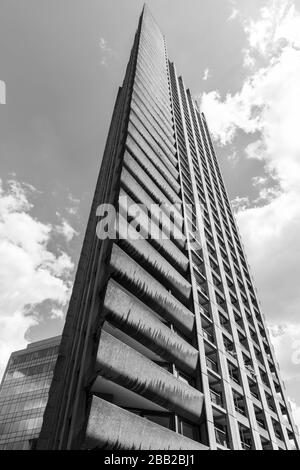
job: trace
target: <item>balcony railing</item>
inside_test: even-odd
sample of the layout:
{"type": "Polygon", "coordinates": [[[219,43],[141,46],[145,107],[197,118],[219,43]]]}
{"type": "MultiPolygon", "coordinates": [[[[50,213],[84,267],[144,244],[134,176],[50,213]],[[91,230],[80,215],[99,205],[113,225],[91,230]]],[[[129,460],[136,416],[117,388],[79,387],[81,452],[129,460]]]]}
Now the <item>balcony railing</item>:
{"type": "Polygon", "coordinates": [[[219,406],[223,407],[222,396],[214,391],[210,389],[211,400],[212,402],[213,403],[219,406]]]}
{"type": "Polygon", "coordinates": [[[221,320],[221,323],[220,321],[222,328],[223,328],[228,332],[231,334],[231,328],[229,320],[225,319],[227,320],[221,320]]]}
{"type": "Polygon", "coordinates": [[[245,409],[240,407],[241,406],[235,405],[235,410],[240,414],[244,416],[247,416],[246,411],[245,409]]]}
{"type": "Polygon", "coordinates": [[[256,419],[258,426],[264,429],[266,428],[265,422],[262,420],[256,418],[256,419]]]}
{"type": "Polygon", "coordinates": [[[209,310],[206,309],[203,305],[199,305],[199,306],[201,313],[202,313],[207,317],[211,319],[211,315],[209,310]]]}
{"type": "Polygon", "coordinates": [[[217,444],[221,445],[224,447],[228,447],[228,444],[226,432],[220,429],[215,427],[215,432],[216,440],[217,444]]]}
{"type": "Polygon", "coordinates": [[[272,403],[268,402],[268,406],[270,410],[274,413],[276,413],[276,409],[274,405],[272,403]]]}
{"type": "Polygon", "coordinates": [[[212,334],[206,330],[203,330],[203,336],[212,343],[214,343],[214,338],[213,334],[212,334]]]}
{"type": "Polygon", "coordinates": [[[250,390],[250,394],[256,399],[259,400],[259,394],[257,392],[250,390]]]}
{"type": "Polygon", "coordinates": [[[227,353],[235,359],[236,359],[237,355],[237,354],[233,347],[225,347],[226,353],[227,353]]]}
{"type": "Polygon", "coordinates": [[[243,450],[251,450],[251,445],[250,445],[247,443],[243,441],[241,441],[241,446],[243,450]]]}
{"type": "Polygon", "coordinates": [[[208,299],[209,300],[208,294],[206,289],[201,286],[198,285],[198,290],[203,297],[204,295],[205,301],[205,303],[208,299]]]}
{"type": "Polygon", "coordinates": [[[229,373],[230,379],[231,379],[236,383],[239,385],[240,385],[240,383],[239,378],[234,376],[233,374],[229,373]]]}
{"type": "Polygon", "coordinates": [[[262,377],[262,382],[266,387],[270,388],[270,385],[267,379],[262,377]]]}
{"type": "Polygon", "coordinates": [[[209,358],[207,356],[206,360],[206,364],[208,368],[216,372],[218,372],[218,367],[217,363],[213,361],[209,358]]]}

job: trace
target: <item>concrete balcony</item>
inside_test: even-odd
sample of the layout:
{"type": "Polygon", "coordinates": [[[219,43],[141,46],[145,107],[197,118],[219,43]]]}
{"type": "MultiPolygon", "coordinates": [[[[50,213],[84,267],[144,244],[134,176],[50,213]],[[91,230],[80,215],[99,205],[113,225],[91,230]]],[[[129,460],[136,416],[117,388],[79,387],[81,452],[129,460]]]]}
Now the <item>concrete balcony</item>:
{"type": "Polygon", "coordinates": [[[192,333],[195,320],[193,313],[174,297],[169,291],[144,269],[115,244],[113,246],[110,264],[112,274],[117,277],[126,288],[132,288],[135,294],[161,316],[177,326],[182,332],[188,336],[192,333]]]}
{"type": "MultiPolygon", "coordinates": [[[[121,176],[121,182],[127,193],[133,197],[135,201],[143,205],[150,215],[152,220],[159,226],[161,217],[161,223],[163,232],[167,235],[166,239],[170,235],[181,248],[185,248],[186,238],[183,233],[183,220],[180,214],[174,218],[174,223],[170,217],[170,208],[172,212],[172,206],[164,204],[164,205],[157,206],[155,201],[143,187],[137,181],[124,166],[121,176]],[[155,206],[158,210],[158,218],[155,213],[155,206]]],[[[127,210],[131,210],[129,206],[127,210]]]]}
{"type": "Polygon", "coordinates": [[[84,449],[94,449],[103,450],[107,449],[130,450],[208,450],[207,447],[199,443],[150,421],[94,396],[92,402],[86,433],[86,439],[84,445],[84,449]]]}
{"type": "Polygon", "coordinates": [[[196,369],[198,361],[198,351],[190,344],[161,321],[157,315],[146,305],[114,281],[110,280],[107,287],[104,306],[107,312],[107,319],[126,333],[166,360],[174,363],[181,369],[189,374],[193,374],[196,369]]]}
{"type": "Polygon", "coordinates": [[[170,168],[164,164],[164,163],[156,154],[148,143],[144,139],[135,126],[130,122],[128,128],[129,133],[140,148],[150,160],[154,165],[159,170],[169,183],[176,192],[177,194],[180,190],[180,186],[177,180],[178,178],[178,174],[175,170],[175,175],[170,172],[170,168]]]}
{"type": "Polygon", "coordinates": [[[153,276],[161,281],[165,287],[168,287],[173,290],[177,297],[185,302],[190,298],[191,292],[191,284],[174,268],[172,264],[167,261],[148,241],[143,239],[135,240],[131,240],[129,236],[126,240],[126,234],[130,231],[130,227],[124,219],[120,218],[119,223],[118,232],[121,238],[120,242],[121,246],[125,248],[126,252],[139,263],[146,267],[150,271],[153,276]]]}
{"type": "MultiPolygon", "coordinates": [[[[157,250],[177,268],[185,274],[188,268],[188,259],[186,256],[170,238],[158,237],[155,238],[151,232],[152,227],[154,234],[159,233],[159,227],[157,222],[151,219],[151,227],[149,225],[146,211],[144,217],[140,222],[141,232],[145,239],[151,239],[151,243],[155,246],[157,250]]],[[[119,216],[127,219],[131,216],[130,206],[135,207],[135,202],[124,189],[120,189],[119,206],[119,216]]],[[[181,242],[179,246],[183,246],[181,242]]],[[[182,240],[183,244],[184,240],[182,240]]]]}
{"type": "Polygon", "coordinates": [[[177,164],[177,160],[170,152],[167,156],[152,136],[148,129],[144,125],[138,118],[137,116],[132,113],[130,115],[130,122],[139,130],[142,135],[144,139],[151,148],[169,170],[176,180],[178,177],[178,172],[176,168],[177,164]]]}
{"type": "Polygon", "coordinates": [[[124,387],[169,410],[177,413],[191,421],[198,423],[202,412],[203,400],[203,394],[196,389],[187,384],[141,354],[105,331],[102,331],[97,356],[95,373],[124,387]]]}
{"type": "MultiPolygon", "coordinates": [[[[175,203],[167,197],[163,191],[161,191],[159,187],[147,173],[139,163],[132,157],[131,157],[126,150],[124,157],[124,163],[129,171],[131,172],[139,182],[151,195],[159,204],[169,206],[175,203]]],[[[182,211],[177,210],[173,207],[176,219],[180,222],[182,219],[182,211]]],[[[181,208],[182,204],[181,202],[177,202],[177,208],[181,208]]]]}

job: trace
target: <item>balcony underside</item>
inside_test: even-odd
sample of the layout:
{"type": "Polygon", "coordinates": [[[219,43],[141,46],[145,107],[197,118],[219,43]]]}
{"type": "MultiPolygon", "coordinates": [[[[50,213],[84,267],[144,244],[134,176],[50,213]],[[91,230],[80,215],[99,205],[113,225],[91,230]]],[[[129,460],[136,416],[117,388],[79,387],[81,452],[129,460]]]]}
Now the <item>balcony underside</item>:
{"type": "Polygon", "coordinates": [[[121,239],[120,244],[125,247],[126,251],[130,256],[153,272],[163,283],[167,287],[173,289],[177,296],[185,302],[189,300],[191,293],[191,284],[152,246],[148,241],[141,238],[132,240],[130,237],[126,237],[126,233],[130,233],[130,227],[124,219],[120,216],[118,232],[121,239]]]}
{"type": "Polygon", "coordinates": [[[110,264],[112,274],[124,284],[126,288],[133,289],[135,293],[139,298],[156,311],[164,318],[177,326],[185,335],[190,336],[193,330],[195,318],[191,311],[189,310],[180,302],[164,287],[160,283],[114,243],[111,257],[110,264]]]}
{"type": "MultiPolygon", "coordinates": [[[[153,244],[155,244],[158,251],[164,253],[168,259],[170,259],[173,265],[177,267],[186,274],[188,267],[188,258],[177,246],[177,241],[173,242],[168,234],[169,233],[171,234],[172,230],[170,229],[168,233],[159,228],[158,219],[152,218],[152,216],[150,221],[146,212],[141,211],[138,222],[140,227],[140,233],[146,239],[151,239],[153,244]]],[[[136,215],[135,213],[131,211],[131,208],[136,209],[135,201],[131,197],[122,187],[121,189],[119,199],[119,209],[120,213],[119,216],[128,220],[128,216],[134,219],[136,215]]],[[[184,242],[185,238],[180,241],[184,242]]],[[[168,225],[172,225],[172,223],[168,225]]]]}
{"type": "Polygon", "coordinates": [[[94,396],[93,399],[88,423],[86,433],[86,438],[83,449],[114,450],[198,450],[207,450],[207,448],[201,444],[176,433],[159,425],[138,416],[104,400],[94,396]]]}
{"type": "Polygon", "coordinates": [[[99,375],[120,385],[171,411],[178,413],[182,416],[196,423],[200,421],[203,404],[203,394],[194,388],[179,379],[158,365],[105,331],[102,331],[97,355],[96,368],[96,374],[99,375]]]}
{"type": "Polygon", "coordinates": [[[198,361],[198,351],[191,345],[162,322],[152,310],[133,295],[124,289],[115,281],[110,280],[108,284],[105,299],[104,306],[107,312],[107,319],[123,331],[160,356],[167,361],[175,363],[178,367],[189,374],[193,374],[196,369],[198,361]]]}

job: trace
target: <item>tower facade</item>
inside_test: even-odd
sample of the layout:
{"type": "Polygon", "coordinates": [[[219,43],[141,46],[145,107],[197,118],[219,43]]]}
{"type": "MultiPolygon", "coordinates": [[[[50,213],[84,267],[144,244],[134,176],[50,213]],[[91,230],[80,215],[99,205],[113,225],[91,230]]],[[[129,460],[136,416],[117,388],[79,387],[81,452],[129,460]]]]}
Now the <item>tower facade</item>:
{"type": "Polygon", "coordinates": [[[165,39],[147,7],[142,12],[122,87],[118,93],[86,232],[38,446],[39,449],[241,449],[287,449],[298,446],[290,409],[261,311],[205,119],[168,58],[165,39]]]}

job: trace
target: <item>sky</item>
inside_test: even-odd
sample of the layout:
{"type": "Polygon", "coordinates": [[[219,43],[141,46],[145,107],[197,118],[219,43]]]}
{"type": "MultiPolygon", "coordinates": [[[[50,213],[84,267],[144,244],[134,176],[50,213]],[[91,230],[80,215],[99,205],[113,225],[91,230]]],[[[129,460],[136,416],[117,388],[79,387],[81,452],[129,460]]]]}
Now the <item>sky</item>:
{"type": "MultiPolygon", "coordinates": [[[[24,347],[27,343],[61,333],[115,99],[123,78],[143,2],[138,0],[25,0],[1,0],[0,35],[0,378],[11,352],[24,347]]],[[[169,56],[206,115],[212,133],[223,174],[267,321],[296,422],[300,425],[300,249],[300,141],[298,137],[300,117],[300,0],[294,0],[165,0],[148,0],[148,5],[166,36],[169,56]]]]}

